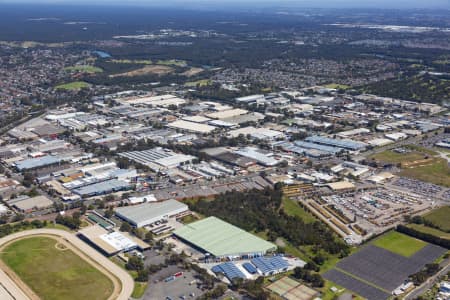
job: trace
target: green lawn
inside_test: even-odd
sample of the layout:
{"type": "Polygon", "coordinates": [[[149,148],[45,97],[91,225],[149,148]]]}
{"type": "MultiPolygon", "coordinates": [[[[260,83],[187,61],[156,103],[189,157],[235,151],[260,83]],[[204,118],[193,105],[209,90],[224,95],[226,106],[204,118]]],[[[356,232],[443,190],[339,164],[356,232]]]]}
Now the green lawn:
{"type": "Polygon", "coordinates": [[[436,236],[441,238],[450,239],[450,233],[447,233],[443,231],[430,227],[424,225],[416,224],[409,224],[408,227],[412,228],[418,231],[436,236]]]}
{"type": "Polygon", "coordinates": [[[78,90],[82,88],[86,88],[90,86],[88,83],[81,81],[78,81],[74,82],[58,85],[54,88],[56,89],[63,90],[78,90]]]}
{"type": "Polygon", "coordinates": [[[0,255],[0,259],[16,273],[40,298],[48,300],[61,300],[96,299],[100,300],[109,298],[113,291],[113,282],[98,270],[69,249],[62,250],[57,248],[57,240],[47,237],[30,237],[16,241],[5,247],[0,255]]]}
{"type": "Polygon", "coordinates": [[[134,287],[133,293],[132,293],[131,297],[137,299],[141,298],[144,294],[148,285],[148,283],[135,282],[134,287]]]}
{"type": "Polygon", "coordinates": [[[92,73],[90,74],[96,73],[100,73],[104,71],[100,68],[88,65],[76,65],[78,66],[73,66],[67,67],[63,70],[70,72],[75,72],[92,73]]]}
{"type": "Polygon", "coordinates": [[[425,215],[424,216],[425,219],[431,222],[437,226],[444,231],[450,231],[450,206],[446,206],[436,209],[425,215]]]}
{"type": "Polygon", "coordinates": [[[397,254],[407,257],[409,257],[424,247],[427,243],[425,242],[394,231],[390,231],[373,241],[372,244],[381,248],[383,248],[397,254]]]}
{"type": "Polygon", "coordinates": [[[283,208],[283,209],[287,215],[293,216],[297,216],[304,220],[306,222],[315,222],[316,220],[313,215],[306,211],[295,201],[288,198],[283,198],[282,202],[283,208]]]}

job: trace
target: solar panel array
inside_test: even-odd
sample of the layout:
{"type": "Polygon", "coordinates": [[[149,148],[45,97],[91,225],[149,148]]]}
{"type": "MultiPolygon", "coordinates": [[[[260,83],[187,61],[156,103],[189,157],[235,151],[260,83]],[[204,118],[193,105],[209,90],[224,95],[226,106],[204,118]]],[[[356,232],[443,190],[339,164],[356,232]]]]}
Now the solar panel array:
{"type": "Polygon", "coordinates": [[[281,257],[277,256],[272,256],[274,257],[258,257],[251,260],[251,263],[254,265],[264,274],[272,273],[281,271],[287,269],[289,266],[288,262],[281,257]]]}
{"type": "Polygon", "coordinates": [[[241,278],[245,279],[246,278],[244,274],[240,271],[234,263],[230,262],[226,262],[215,266],[211,269],[214,273],[222,273],[231,281],[235,278],[241,278]]]}
{"type": "Polygon", "coordinates": [[[257,273],[257,268],[256,270],[255,266],[250,263],[247,262],[242,265],[245,269],[247,271],[251,274],[253,274],[257,273]]]}

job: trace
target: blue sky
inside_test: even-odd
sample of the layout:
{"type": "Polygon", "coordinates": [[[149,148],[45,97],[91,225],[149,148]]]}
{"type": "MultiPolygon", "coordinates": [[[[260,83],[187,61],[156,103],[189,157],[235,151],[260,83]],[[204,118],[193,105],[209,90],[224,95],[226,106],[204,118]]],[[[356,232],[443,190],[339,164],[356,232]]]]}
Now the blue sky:
{"type": "Polygon", "coordinates": [[[57,3],[61,4],[63,3],[72,4],[76,3],[81,4],[102,4],[139,5],[176,6],[180,7],[193,5],[206,7],[223,6],[252,6],[257,7],[280,6],[317,7],[338,7],[389,8],[445,8],[450,9],[450,0],[277,0],[189,0],[110,0],[79,0],[75,1],[71,0],[0,0],[0,3],[57,3]]]}

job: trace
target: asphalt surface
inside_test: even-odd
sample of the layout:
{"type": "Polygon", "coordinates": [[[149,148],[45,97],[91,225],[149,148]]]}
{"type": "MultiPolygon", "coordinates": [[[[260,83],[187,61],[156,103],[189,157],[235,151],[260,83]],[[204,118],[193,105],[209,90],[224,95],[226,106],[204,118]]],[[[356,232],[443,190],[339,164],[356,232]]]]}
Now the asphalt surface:
{"type": "MultiPolygon", "coordinates": [[[[74,234],[66,231],[54,229],[35,229],[20,232],[9,235],[0,239],[0,247],[17,239],[29,236],[40,235],[50,235],[62,239],[73,246],[74,251],[89,257],[89,262],[96,266],[101,271],[107,275],[106,271],[109,275],[109,277],[114,277],[116,282],[120,281],[119,287],[116,284],[115,291],[109,300],[128,300],[132,293],[134,288],[134,282],[130,275],[123,269],[92,248],[74,235],[74,234]]],[[[21,300],[30,300],[34,298],[26,295],[22,289],[2,270],[0,270],[0,281],[4,290],[10,295],[12,299],[21,300]]]]}
{"type": "Polygon", "coordinates": [[[439,277],[444,275],[450,272],[450,259],[447,259],[440,263],[440,266],[443,268],[438,273],[431,277],[425,282],[423,284],[416,288],[404,297],[405,300],[412,300],[423,294],[429,289],[437,282],[439,277]]]}

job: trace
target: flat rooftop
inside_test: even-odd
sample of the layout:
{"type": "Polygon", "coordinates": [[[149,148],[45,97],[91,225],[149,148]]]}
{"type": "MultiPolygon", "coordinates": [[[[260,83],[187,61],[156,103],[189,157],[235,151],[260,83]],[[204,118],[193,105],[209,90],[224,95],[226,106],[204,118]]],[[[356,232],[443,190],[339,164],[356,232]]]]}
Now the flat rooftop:
{"type": "Polygon", "coordinates": [[[259,253],[263,254],[276,249],[275,245],[260,238],[243,230],[216,217],[211,217],[186,225],[174,231],[175,235],[203,250],[217,257],[226,256],[242,255],[255,253],[259,253]]]}
{"type": "Polygon", "coordinates": [[[131,206],[117,208],[115,211],[118,216],[128,220],[134,223],[135,225],[140,226],[140,224],[144,224],[151,220],[164,217],[163,216],[175,214],[179,213],[179,211],[187,211],[188,207],[187,205],[172,199],[167,201],[159,202],[145,203],[143,204],[131,206]]]}

